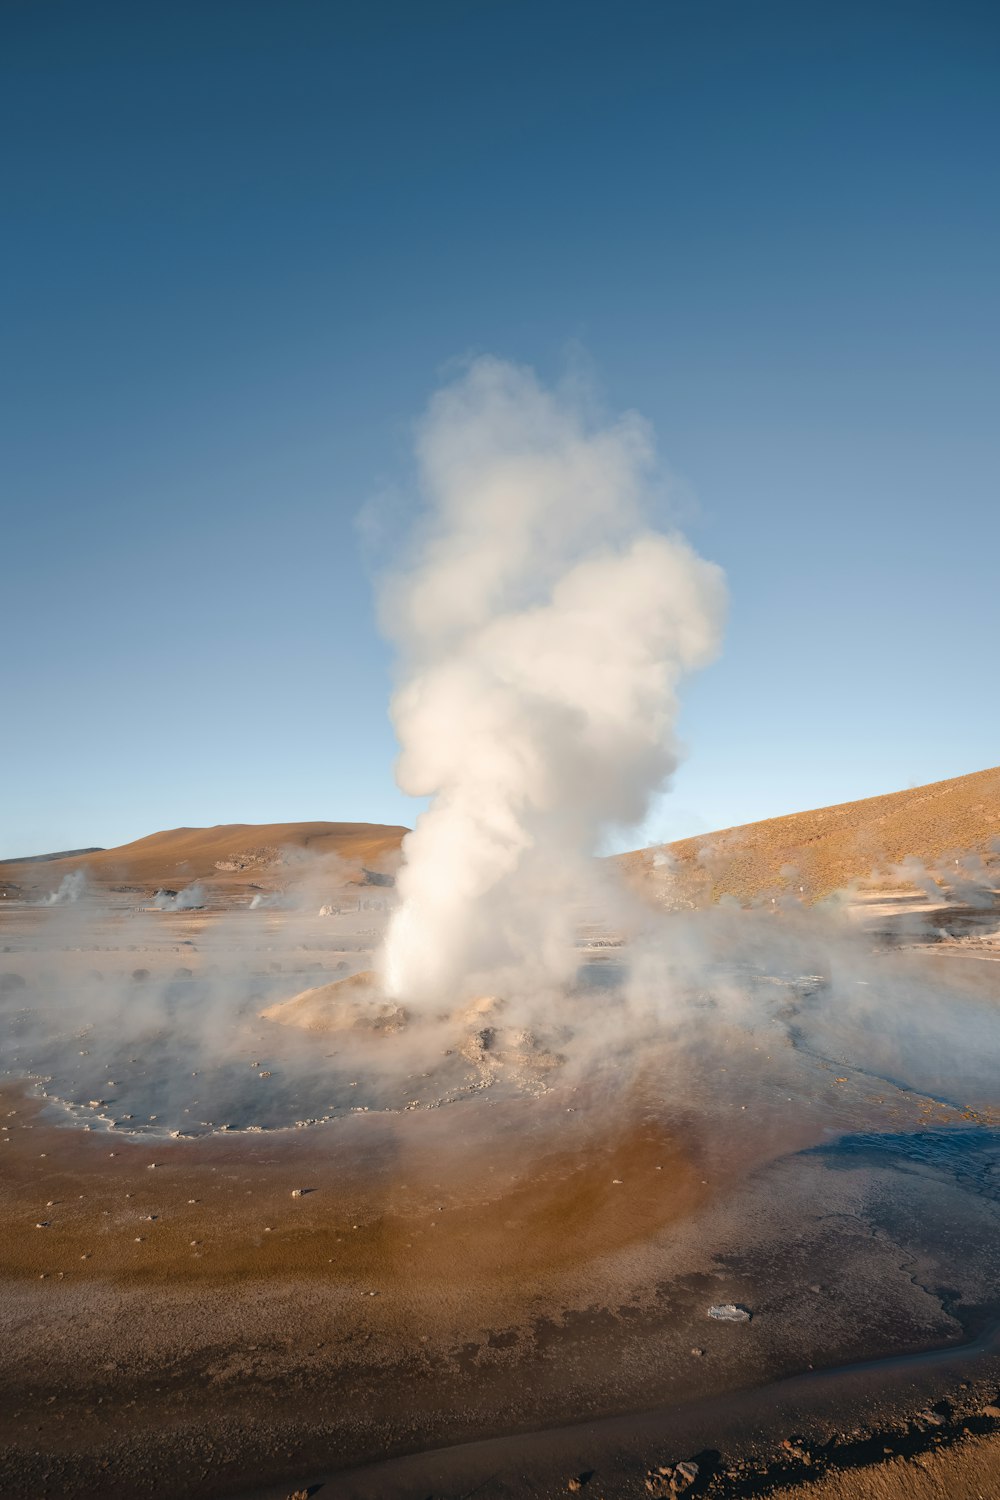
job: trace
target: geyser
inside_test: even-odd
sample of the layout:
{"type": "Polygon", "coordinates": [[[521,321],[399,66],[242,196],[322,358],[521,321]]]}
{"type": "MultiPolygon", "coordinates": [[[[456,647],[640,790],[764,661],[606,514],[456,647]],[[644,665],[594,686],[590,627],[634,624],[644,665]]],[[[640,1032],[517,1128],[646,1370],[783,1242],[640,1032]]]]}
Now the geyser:
{"type": "Polygon", "coordinates": [[[639,824],[679,761],[675,729],[678,681],[713,658],[720,642],[726,596],[721,570],[698,557],[682,537],[650,528],[655,458],[648,426],[633,414],[601,426],[573,393],[545,390],[531,371],[485,357],[435,396],[419,431],[418,458],[426,505],[409,564],[388,580],[382,599],[385,627],[398,647],[401,677],[391,709],[401,748],[397,777],[404,792],[432,800],[405,841],[399,896],[380,958],[385,992],[410,1004],[438,1004],[486,993],[536,997],[567,983],[577,965],[573,942],[576,904],[594,878],[592,858],[609,829],[639,824]]]}

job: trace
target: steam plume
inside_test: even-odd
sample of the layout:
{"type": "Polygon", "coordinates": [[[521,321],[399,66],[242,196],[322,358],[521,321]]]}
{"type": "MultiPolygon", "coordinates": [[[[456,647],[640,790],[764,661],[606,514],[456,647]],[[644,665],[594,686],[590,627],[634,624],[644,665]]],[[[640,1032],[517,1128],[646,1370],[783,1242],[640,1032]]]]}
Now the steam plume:
{"type": "Polygon", "coordinates": [[[56,890],[50,892],[39,904],[49,906],[61,905],[74,903],[79,900],[86,890],[86,876],[83,870],[75,870],[65,875],[56,890]]]}
{"type": "Polygon", "coordinates": [[[433,799],[406,842],[399,897],[380,960],[388,993],[414,1003],[448,1002],[488,990],[514,996],[565,983],[574,970],[574,907],[603,834],[612,827],[637,824],[679,761],[674,731],[677,682],[715,656],[726,602],[722,572],[696,555],[682,537],[652,531],[645,520],[654,458],[649,430],[635,415],[598,427],[572,397],[543,389],[532,372],[487,357],[434,397],[419,433],[418,458],[428,507],[412,564],[389,583],[383,602],[386,625],[399,650],[402,676],[391,710],[402,749],[396,776],[404,792],[433,799]]]}

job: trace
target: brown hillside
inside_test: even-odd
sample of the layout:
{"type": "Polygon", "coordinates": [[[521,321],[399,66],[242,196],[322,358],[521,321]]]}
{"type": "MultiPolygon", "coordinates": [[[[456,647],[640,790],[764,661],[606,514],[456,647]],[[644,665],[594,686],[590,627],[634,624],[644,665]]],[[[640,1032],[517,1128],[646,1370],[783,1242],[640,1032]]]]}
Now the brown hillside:
{"type": "Polygon", "coordinates": [[[900,885],[905,883],[892,869],[914,858],[933,868],[957,855],[976,854],[996,860],[1000,852],[1000,766],[987,770],[907,790],[739,826],[618,857],[632,879],[667,884],[681,904],[703,904],[727,894],[748,902],[768,893],[788,888],[813,900],[861,880],[900,885]]]}
{"type": "Polygon", "coordinates": [[[346,861],[345,875],[365,869],[380,869],[396,860],[405,827],[357,823],[302,822],[265,825],[219,825],[208,828],[181,828],[157,833],[119,847],[48,860],[42,864],[26,861],[2,863],[3,881],[29,890],[43,885],[47,890],[72,870],[84,870],[90,883],[98,885],[133,884],[140,888],[177,887],[197,881],[226,886],[255,884],[270,885],[299,861],[312,857],[346,861]]]}

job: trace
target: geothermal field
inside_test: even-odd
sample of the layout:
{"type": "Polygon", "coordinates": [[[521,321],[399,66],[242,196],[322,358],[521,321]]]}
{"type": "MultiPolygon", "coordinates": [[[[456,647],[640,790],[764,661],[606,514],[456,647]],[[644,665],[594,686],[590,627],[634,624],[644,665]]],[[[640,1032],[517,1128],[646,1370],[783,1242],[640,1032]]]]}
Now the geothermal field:
{"type": "Polygon", "coordinates": [[[1000,810],[1000,771],[811,815],[813,864],[779,887],[768,880],[775,849],[803,833],[790,818],[705,839],[699,865],[686,845],[602,863],[574,916],[571,975],[520,996],[486,992],[431,1006],[391,994],[379,965],[399,907],[400,829],[321,824],[174,831],[120,849],[0,866],[2,1132],[3,1494],[285,1495],[319,1483],[334,1495],[564,1494],[571,1480],[593,1494],[766,1494],[824,1471],[830,1484],[870,1459],[932,1475],[936,1449],[982,1443],[997,1426],[997,1190],[1000,1165],[1000,908],[990,831],[1000,810]],[[923,839],[922,859],[821,894],[827,865],[888,821],[923,839]],[[698,883],[704,867],[762,888],[711,901],[698,883]],[[943,857],[960,826],[981,846],[979,855],[943,857]]]}
{"type": "Polygon", "coordinates": [[[424,511],[408,549],[380,585],[380,618],[398,659],[392,706],[400,788],[418,801],[413,828],[319,822],[173,829],[118,848],[73,851],[0,864],[0,1491],[13,1497],[357,1497],[765,1495],[796,1487],[845,1496],[861,1471],[882,1497],[950,1494],[962,1463],[999,1494],[998,1206],[1000,1202],[1000,769],[620,855],[623,830],[642,828],[681,758],[676,729],[680,683],[719,652],[726,599],[721,571],[649,519],[650,434],[638,417],[603,426],[525,370],[483,358],[435,397],[417,435],[424,511]]]}

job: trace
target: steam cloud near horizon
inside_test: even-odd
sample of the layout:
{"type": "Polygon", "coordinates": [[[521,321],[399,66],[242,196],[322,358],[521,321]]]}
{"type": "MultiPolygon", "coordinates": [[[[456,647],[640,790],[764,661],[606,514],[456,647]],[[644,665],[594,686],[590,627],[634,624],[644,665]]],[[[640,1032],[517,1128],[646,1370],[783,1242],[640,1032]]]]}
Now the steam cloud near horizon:
{"type": "Polygon", "coordinates": [[[609,829],[639,824],[679,762],[675,728],[678,682],[716,656],[721,638],[726,599],[722,570],[700,558],[682,537],[657,532],[648,523],[655,460],[649,428],[634,414],[601,426],[570,393],[544,389],[531,371],[484,357],[434,397],[418,432],[417,454],[427,507],[411,565],[388,581],[382,600],[385,628],[399,650],[401,678],[391,709],[401,748],[396,778],[404,793],[433,799],[404,843],[399,905],[391,920],[379,961],[387,993],[414,1004],[448,1003],[482,993],[540,994],[565,984],[574,975],[575,904],[593,876],[592,857],[609,829]]]}

